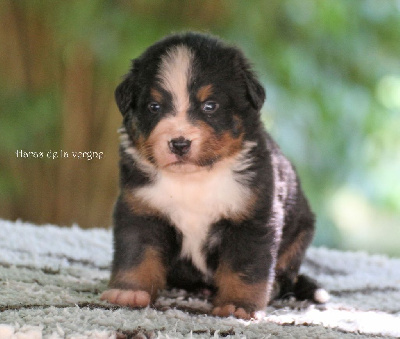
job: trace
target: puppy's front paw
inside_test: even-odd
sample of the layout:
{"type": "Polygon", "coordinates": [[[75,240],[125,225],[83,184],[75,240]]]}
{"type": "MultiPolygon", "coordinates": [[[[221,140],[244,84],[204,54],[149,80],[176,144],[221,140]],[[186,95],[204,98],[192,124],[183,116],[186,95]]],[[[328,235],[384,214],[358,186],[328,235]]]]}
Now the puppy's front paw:
{"type": "Polygon", "coordinates": [[[212,311],[212,315],[222,317],[234,316],[237,318],[248,320],[255,318],[255,312],[247,312],[244,308],[240,307],[236,307],[236,306],[232,304],[228,304],[226,305],[214,307],[212,311]]]}
{"type": "Polygon", "coordinates": [[[151,298],[149,293],[145,291],[138,290],[136,291],[132,290],[114,289],[109,289],[102,293],[100,300],[104,300],[116,305],[134,307],[145,307],[149,305],[151,298]]]}

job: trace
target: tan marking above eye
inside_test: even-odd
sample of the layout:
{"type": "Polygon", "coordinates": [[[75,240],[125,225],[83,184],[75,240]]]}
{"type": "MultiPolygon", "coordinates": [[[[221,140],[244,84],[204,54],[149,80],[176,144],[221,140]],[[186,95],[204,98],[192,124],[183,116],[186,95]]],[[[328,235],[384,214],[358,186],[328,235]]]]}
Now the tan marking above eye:
{"type": "Polygon", "coordinates": [[[213,88],[212,84],[208,84],[208,85],[203,86],[198,90],[196,95],[197,99],[201,102],[205,101],[209,96],[213,94],[213,88]]]}
{"type": "Polygon", "coordinates": [[[159,103],[161,102],[163,98],[161,93],[157,90],[154,88],[152,88],[150,92],[151,96],[153,99],[155,101],[159,103]]]}

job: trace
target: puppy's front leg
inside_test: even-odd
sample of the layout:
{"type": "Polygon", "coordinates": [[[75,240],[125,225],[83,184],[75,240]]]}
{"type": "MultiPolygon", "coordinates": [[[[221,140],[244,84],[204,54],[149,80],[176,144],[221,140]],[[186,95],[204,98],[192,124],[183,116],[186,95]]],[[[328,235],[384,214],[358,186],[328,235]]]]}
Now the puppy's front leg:
{"type": "Polygon", "coordinates": [[[109,301],[111,303],[123,306],[138,307],[143,307],[147,306],[154,301],[157,296],[157,292],[165,287],[165,269],[161,261],[160,255],[158,250],[152,247],[147,247],[141,257],[140,263],[129,268],[121,269],[114,269],[109,284],[110,289],[106,291],[102,294],[101,299],[109,301]]]}
{"type": "Polygon", "coordinates": [[[123,201],[118,201],[116,207],[115,213],[114,244],[114,257],[111,278],[109,284],[110,289],[105,291],[102,295],[100,299],[123,306],[138,307],[146,307],[156,299],[158,290],[163,289],[166,283],[166,270],[163,256],[162,255],[162,246],[160,242],[163,241],[162,227],[156,221],[136,215],[125,205],[123,201]]]}
{"type": "Polygon", "coordinates": [[[262,309],[266,306],[268,298],[268,281],[264,280],[259,282],[253,283],[247,282],[244,274],[240,272],[234,272],[227,264],[222,264],[218,269],[215,278],[215,280],[218,290],[217,294],[214,300],[214,306],[212,314],[217,316],[226,317],[232,315],[238,318],[247,319],[255,318],[255,312],[262,309]]]}
{"type": "Polygon", "coordinates": [[[225,238],[222,242],[220,259],[219,264],[214,276],[214,281],[217,288],[217,293],[213,302],[214,306],[212,313],[213,315],[225,317],[232,315],[238,318],[246,319],[255,318],[256,312],[265,308],[269,301],[274,278],[274,273],[277,251],[274,242],[276,238],[273,235],[273,230],[269,229],[262,230],[249,230],[244,227],[237,227],[226,232],[225,238]]]}

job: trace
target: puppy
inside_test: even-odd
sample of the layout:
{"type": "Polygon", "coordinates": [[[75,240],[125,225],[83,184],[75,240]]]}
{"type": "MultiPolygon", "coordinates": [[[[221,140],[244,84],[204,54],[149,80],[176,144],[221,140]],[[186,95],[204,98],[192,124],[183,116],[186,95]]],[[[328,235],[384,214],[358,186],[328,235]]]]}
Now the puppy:
{"type": "Polygon", "coordinates": [[[101,298],[115,304],[134,307],[144,307],[154,303],[159,290],[167,286],[190,289],[209,287],[215,291],[212,314],[248,319],[264,308],[272,298],[294,295],[300,299],[308,298],[323,303],[327,298],[327,293],[308,277],[298,275],[300,265],[314,232],[314,218],[303,192],[293,166],[282,154],[277,145],[265,131],[260,120],[260,110],[265,99],[265,92],[241,51],[212,37],[193,33],[167,37],[148,48],[141,56],[133,61],[132,68],[115,92],[116,101],[123,118],[120,149],[120,193],[114,210],[114,256],[109,289],[103,293],[101,298]]]}

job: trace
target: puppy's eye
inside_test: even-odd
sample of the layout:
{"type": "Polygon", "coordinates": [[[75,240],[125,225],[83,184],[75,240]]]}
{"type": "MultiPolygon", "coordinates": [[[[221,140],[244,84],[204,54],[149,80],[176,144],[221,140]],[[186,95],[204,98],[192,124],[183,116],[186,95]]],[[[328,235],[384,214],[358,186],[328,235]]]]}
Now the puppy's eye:
{"type": "Polygon", "coordinates": [[[219,104],[217,102],[213,101],[207,101],[203,103],[201,107],[203,111],[204,112],[208,114],[214,113],[219,107],[219,104]]]}
{"type": "Polygon", "coordinates": [[[159,113],[161,110],[161,105],[159,103],[155,102],[152,102],[148,104],[148,110],[152,113],[159,113]]]}

